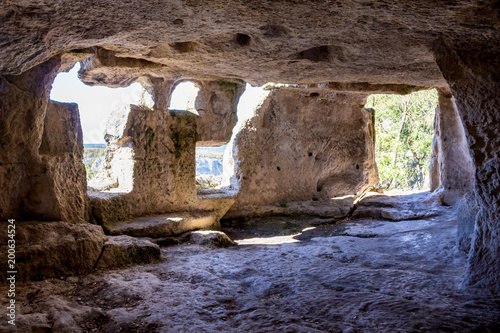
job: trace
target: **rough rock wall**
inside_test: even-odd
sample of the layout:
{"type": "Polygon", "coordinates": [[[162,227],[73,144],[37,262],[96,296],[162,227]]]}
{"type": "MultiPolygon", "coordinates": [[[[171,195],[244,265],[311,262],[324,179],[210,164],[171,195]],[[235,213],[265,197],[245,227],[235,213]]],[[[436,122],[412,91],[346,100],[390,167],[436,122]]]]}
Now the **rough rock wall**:
{"type": "Polygon", "coordinates": [[[0,3],[0,17],[2,36],[2,47],[0,51],[0,74],[19,73],[45,61],[59,52],[99,46],[116,54],[121,64],[129,64],[139,70],[147,64],[162,67],[172,77],[186,74],[203,79],[207,76],[230,77],[244,79],[253,84],[266,82],[311,83],[335,80],[339,82],[377,82],[414,84],[428,86],[443,85],[444,81],[427,46],[438,36],[460,36],[466,41],[479,40],[498,31],[500,25],[498,1],[461,0],[453,1],[361,0],[315,1],[235,1],[231,0],[209,1],[178,0],[168,1],[125,0],[94,3],[70,1],[11,0],[0,3]]]}
{"type": "MultiPolygon", "coordinates": [[[[91,195],[94,214],[98,220],[103,223],[126,219],[135,216],[163,213],[171,211],[180,211],[192,205],[196,199],[195,182],[195,140],[196,136],[194,116],[177,115],[172,117],[167,111],[154,110],[144,107],[131,105],[125,124],[120,131],[113,133],[113,143],[108,148],[107,155],[110,159],[101,171],[109,175],[115,175],[108,170],[116,167],[121,169],[120,161],[113,160],[114,156],[118,159],[121,154],[114,154],[123,150],[132,150],[133,164],[132,174],[133,182],[130,194],[119,193],[115,194],[95,193],[91,195]]],[[[109,132],[114,131],[110,127],[109,132]]]]}
{"type": "Polygon", "coordinates": [[[201,117],[196,118],[197,138],[197,146],[220,146],[228,143],[231,138],[232,132],[237,120],[237,105],[240,97],[244,91],[245,85],[242,83],[235,83],[227,81],[205,81],[201,83],[201,87],[197,97],[195,106],[201,117]]]}
{"type": "Polygon", "coordinates": [[[499,130],[500,114],[498,110],[500,103],[500,53],[498,48],[491,48],[479,41],[463,44],[441,39],[434,44],[434,50],[436,61],[449,85],[456,100],[456,105],[465,126],[467,141],[472,153],[472,159],[475,166],[474,206],[478,208],[469,256],[467,283],[489,288],[495,292],[500,293],[500,232],[500,158],[499,154],[500,142],[499,130]]]}
{"type": "Polygon", "coordinates": [[[469,149],[465,135],[463,124],[455,104],[455,101],[450,92],[444,89],[438,89],[439,104],[436,110],[434,124],[435,135],[433,141],[433,152],[431,158],[430,178],[431,180],[431,192],[440,187],[442,188],[442,202],[447,205],[453,205],[468,191],[474,186],[474,166],[471,159],[469,149]]]}
{"type": "Polygon", "coordinates": [[[106,161],[99,172],[89,185],[100,191],[107,191],[115,193],[91,193],[93,213],[99,222],[106,224],[138,216],[199,209],[196,196],[195,179],[196,172],[195,149],[197,140],[202,140],[202,145],[220,145],[229,142],[236,119],[236,107],[244,88],[243,84],[224,81],[204,81],[200,83],[201,89],[196,105],[200,116],[176,110],[168,111],[171,94],[175,87],[175,82],[159,78],[143,78],[153,94],[154,105],[152,109],[132,105],[114,111],[107,126],[106,135],[107,144],[106,161]]]}
{"type": "Polygon", "coordinates": [[[85,173],[81,159],[83,151],[81,131],[77,109],[73,106],[49,103],[49,94],[53,80],[58,72],[67,69],[71,61],[61,60],[61,57],[57,57],[18,76],[5,76],[0,78],[0,184],[2,191],[0,199],[0,220],[14,219],[26,219],[79,221],[88,219],[88,199],[85,192],[86,186],[85,173]],[[66,183],[71,179],[74,183],[66,183]]]}
{"type": "Polygon", "coordinates": [[[258,111],[256,115],[238,135],[235,142],[237,170],[236,176],[239,180],[240,186],[235,205],[231,209],[229,216],[248,215],[260,215],[260,206],[268,204],[280,204],[284,207],[286,202],[303,201],[317,204],[332,205],[331,198],[349,195],[353,196],[379,181],[374,156],[374,132],[371,112],[363,108],[367,93],[351,94],[325,92],[319,93],[286,89],[275,89],[270,94],[258,111]]]}
{"type": "Polygon", "coordinates": [[[77,104],[68,104],[49,101],[44,121],[44,131],[41,145],[39,149],[40,161],[36,168],[35,175],[32,179],[32,186],[30,192],[30,210],[35,213],[38,218],[46,220],[54,220],[72,222],[90,221],[90,203],[87,193],[86,171],[82,161],[83,157],[83,136],[77,104]]]}

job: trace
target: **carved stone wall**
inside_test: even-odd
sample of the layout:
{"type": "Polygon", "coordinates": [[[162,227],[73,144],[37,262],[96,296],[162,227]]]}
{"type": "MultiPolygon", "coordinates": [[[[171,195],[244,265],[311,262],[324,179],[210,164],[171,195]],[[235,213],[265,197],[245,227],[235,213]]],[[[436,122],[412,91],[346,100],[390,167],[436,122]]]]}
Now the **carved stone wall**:
{"type": "Polygon", "coordinates": [[[338,210],[331,198],[351,195],[349,209],[355,195],[359,194],[368,187],[378,182],[378,174],[374,157],[374,133],[372,112],[363,108],[367,95],[363,93],[343,93],[323,92],[319,93],[286,89],[274,89],[257,112],[256,116],[238,135],[235,141],[235,159],[237,166],[236,176],[240,184],[236,203],[226,217],[247,216],[266,214],[265,205],[285,206],[294,201],[301,201],[310,206],[330,206],[333,211],[320,213],[340,217],[348,212],[343,209],[338,210]]]}
{"type": "Polygon", "coordinates": [[[237,105],[240,97],[244,91],[244,84],[221,80],[219,81],[205,81],[201,83],[201,87],[197,97],[195,106],[201,117],[196,118],[197,130],[197,146],[220,146],[228,143],[231,138],[232,132],[237,120],[237,105]]]}
{"type": "Polygon", "coordinates": [[[49,102],[49,95],[52,82],[58,72],[69,67],[57,57],[18,76],[5,76],[0,78],[0,184],[2,191],[0,201],[0,220],[15,219],[60,220],[75,222],[89,220],[89,210],[84,166],[82,162],[83,146],[79,116],[76,105],[49,102]]]}
{"type": "Polygon", "coordinates": [[[475,169],[474,204],[470,206],[476,208],[474,232],[472,238],[466,283],[488,288],[496,292],[500,292],[500,239],[499,235],[500,229],[500,164],[500,134],[499,130],[500,116],[498,109],[500,102],[500,54],[498,48],[490,48],[480,42],[463,44],[446,40],[439,40],[434,45],[436,61],[449,85],[456,100],[456,105],[465,126],[465,131],[475,169]]]}
{"type": "MultiPolygon", "coordinates": [[[[180,211],[192,206],[196,199],[195,184],[195,145],[196,131],[195,116],[178,115],[172,116],[168,111],[151,109],[130,104],[130,111],[126,117],[124,126],[113,135],[107,135],[109,141],[106,153],[106,163],[101,169],[96,177],[98,181],[105,183],[113,183],[115,178],[123,172],[123,161],[119,160],[124,150],[131,151],[130,156],[132,160],[124,162],[130,164],[131,180],[130,193],[120,193],[119,188],[113,193],[92,193],[93,212],[99,222],[103,223],[126,219],[135,216],[164,213],[171,211],[180,211]]],[[[113,132],[112,125],[107,131],[113,132]]]]}

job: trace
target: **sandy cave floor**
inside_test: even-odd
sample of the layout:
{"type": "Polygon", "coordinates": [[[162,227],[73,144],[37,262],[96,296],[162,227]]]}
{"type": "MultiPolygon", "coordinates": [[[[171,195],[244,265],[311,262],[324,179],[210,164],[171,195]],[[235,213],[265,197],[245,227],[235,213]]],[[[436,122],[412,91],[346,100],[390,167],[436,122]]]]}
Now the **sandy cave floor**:
{"type": "MultiPolygon", "coordinates": [[[[459,287],[465,273],[466,255],[456,250],[456,225],[454,208],[442,207],[439,216],[426,219],[396,222],[362,219],[329,224],[324,220],[302,217],[278,217],[253,220],[244,228],[224,228],[227,234],[238,241],[240,245],[222,249],[214,249],[198,245],[186,244],[162,248],[165,262],[82,276],[46,280],[19,286],[17,332],[71,332],[232,332],[500,332],[500,300],[480,290],[465,290],[459,287]]],[[[9,331],[5,320],[0,323],[0,331],[9,331]]],[[[2,286],[1,295],[7,294],[2,286]]]]}

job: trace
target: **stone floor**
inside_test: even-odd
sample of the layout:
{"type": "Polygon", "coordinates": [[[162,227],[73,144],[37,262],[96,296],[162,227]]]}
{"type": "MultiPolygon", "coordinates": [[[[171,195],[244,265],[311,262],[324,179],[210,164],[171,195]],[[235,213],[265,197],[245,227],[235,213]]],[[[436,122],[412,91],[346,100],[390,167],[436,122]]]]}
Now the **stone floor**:
{"type": "MultiPolygon", "coordinates": [[[[306,217],[276,217],[249,221],[244,227],[227,227],[223,230],[239,243],[235,247],[216,249],[187,243],[163,248],[164,262],[83,276],[47,280],[18,286],[18,332],[313,332],[500,332],[500,300],[484,290],[466,290],[460,285],[465,273],[466,255],[456,250],[456,227],[454,207],[438,207],[432,217],[394,222],[362,218],[343,221],[333,225],[329,220],[306,217]]],[[[0,331],[10,331],[5,319],[0,324],[0,331]]],[[[6,307],[5,298],[0,298],[2,309],[6,307]]],[[[1,296],[7,295],[2,286],[1,296]]]]}

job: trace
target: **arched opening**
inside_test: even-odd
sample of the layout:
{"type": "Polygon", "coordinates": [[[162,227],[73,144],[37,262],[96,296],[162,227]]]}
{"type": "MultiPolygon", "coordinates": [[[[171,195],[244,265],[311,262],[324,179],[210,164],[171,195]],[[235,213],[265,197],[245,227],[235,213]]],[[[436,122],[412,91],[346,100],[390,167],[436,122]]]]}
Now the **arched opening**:
{"type": "Polygon", "coordinates": [[[199,115],[195,107],[195,102],[199,92],[200,88],[196,83],[190,81],[186,81],[180,83],[176,85],[172,93],[170,103],[169,109],[171,112],[180,111],[187,111],[199,115]]]}
{"type": "Polygon", "coordinates": [[[60,72],[53,81],[50,97],[52,101],[67,103],[77,103],[79,111],[83,135],[84,153],[83,161],[85,168],[88,185],[93,189],[104,192],[113,192],[126,193],[131,191],[133,187],[133,175],[134,155],[133,148],[129,146],[121,146],[118,142],[123,135],[130,109],[130,104],[153,106],[152,97],[138,81],[125,88],[113,88],[102,86],[88,86],[78,78],[78,73],[81,63],[77,63],[68,73],[60,72]]]}
{"type": "Polygon", "coordinates": [[[438,102],[437,90],[420,91],[406,95],[382,94],[372,95],[368,97],[365,108],[374,110],[376,139],[375,144],[375,154],[380,180],[378,188],[384,190],[391,190],[400,192],[423,191],[429,190],[430,178],[429,168],[432,154],[432,145],[434,134],[434,122],[435,112],[438,102]]]}

